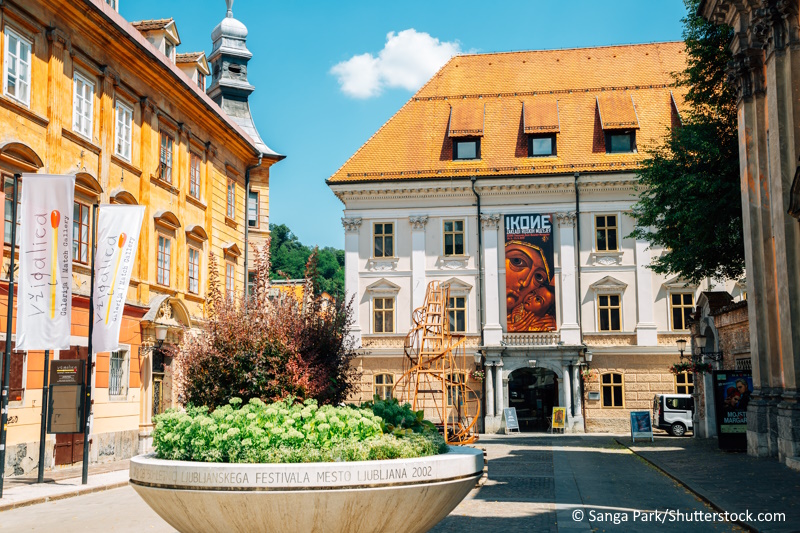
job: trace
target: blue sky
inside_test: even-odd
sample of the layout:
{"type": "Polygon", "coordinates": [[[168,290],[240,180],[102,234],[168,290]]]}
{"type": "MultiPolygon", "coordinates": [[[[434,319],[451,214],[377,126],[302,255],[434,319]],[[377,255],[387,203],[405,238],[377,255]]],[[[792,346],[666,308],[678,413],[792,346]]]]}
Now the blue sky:
{"type": "MultiPolygon", "coordinates": [[[[248,47],[254,56],[248,67],[249,81],[257,87],[250,100],[257,128],[268,146],[288,157],[271,168],[270,222],[287,224],[304,244],[343,247],[344,233],[340,221],[343,206],[324,183],[365,141],[409,99],[415,90],[452,53],[549,49],[679,40],[685,8],[682,0],[620,0],[514,1],[490,3],[467,0],[456,2],[405,1],[401,2],[361,1],[281,1],[235,0],[232,13],[249,28],[248,47]]],[[[182,42],[178,52],[211,51],[211,31],[226,14],[225,0],[120,0],[120,13],[129,21],[174,17],[182,42]]]]}

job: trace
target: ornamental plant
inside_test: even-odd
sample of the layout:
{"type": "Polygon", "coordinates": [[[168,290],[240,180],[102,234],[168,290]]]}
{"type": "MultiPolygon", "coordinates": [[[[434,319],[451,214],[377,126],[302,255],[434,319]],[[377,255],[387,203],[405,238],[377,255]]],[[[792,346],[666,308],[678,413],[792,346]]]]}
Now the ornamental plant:
{"type": "MultiPolygon", "coordinates": [[[[440,435],[423,423],[417,432],[415,428],[384,434],[384,429],[390,427],[374,411],[375,405],[369,408],[321,406],[312,398],[298,404],[291,397],[269,404],[255,398],[244,404],[240,398],[233,398],[225,405],[211,411],[208,407],[190,407],[184,412],[173,409],[155,417],[156,425],[153,435],[154,446],[159,459],[236,463],[288,463],[372,460],[428,456],[446,452],[448,448],[440,435]]],[[[387,413],[391,412],[405,420],[411,407],[405,406],[398,410],[392,405],[381,405],[387,413]]],[[[419,420],[415,412],[411,419],[419,420]]]]}
{"type": "Polygon", "coordinates": [[[708,363],[694,362],[681,362],[672,365],[669,369],[670,372],[674,374],[680,374],[685,372],[702,374],[705,373],[710,373],[713,369],[712,365],[708,363]]]}
{"type": "MultiPolygon", "coordinates": [[[[269,246],[268,242],[262,248],[255,249],[255,279],[249,294],[228,297],[221,286],[217,261],[213,253],[209,255],[209,284],[206,322],[199,329],[199,333],[186,333],[176,353],[175,377],[181,401],[184,405],[205,406],[212,410],[217,406],[226,405],[231,398],[241,398],[245,403],[254,398],[269,402],[292,396],[301,400],[314,399],[323,404],[344,402],[359,376],[350,363],[355,354],[349,331],[353,323],[352,302],[330,301],[315,295],[310,281],[303,286],[302,298],[295,297],[295,291],[279,292],[270,296],[270,269],[269,246]]],[[[312,254],[306,267],[306,280],[316,278],[316,255],[312,254]]]]}

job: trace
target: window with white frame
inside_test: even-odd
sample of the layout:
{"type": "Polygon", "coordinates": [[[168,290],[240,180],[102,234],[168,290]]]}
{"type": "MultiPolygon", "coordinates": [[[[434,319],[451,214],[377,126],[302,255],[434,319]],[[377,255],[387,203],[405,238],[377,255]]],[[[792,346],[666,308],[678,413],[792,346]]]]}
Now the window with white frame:
{"type": "Polygon", "coordinates": [[[22,37],[7,26],[5,30],[5,44],[4,94],[27,106],[30,104],[31,60],[32,42],[22,37]]]}
{"type": "Polygon", "coordinates": [[[188,252],[188,291],[193,294],[199,294],[200,259],[200,251],[196,248],[189,246],[188,252]]]}
{"type": "Polygon", "coordinates": [[[373,299],[373,333],[394,333],[394,315],[395,299],[391,297],[387,298],[378,297],[373,299]]]}
{"type": "Polygon", "coordinates": [[[171,261],[171,239],[163,235],[158,234],[157,264],[157,283],[163,286],[170,286],[171,261]]]}
{"type": "Polygon", "coordinates": [[[116,134],[115,153],[123,159],[130,162],[131,158],[131,133],[133,114],[132,108],[118,100],[116,104],[116,134]]]}
{"type": "Polygon", "coordinates": [[[73,130],[91,141],[92,135],[92,128],[93,106],[94,84],[85,77],[78,73],[74,73],[74,78],[73,101],[73,130]]]}
{"type": "Polygon", "coordinates": [[[109,378],[108,393],[110,399],[126,399],[128,390],[128,371],[129,363],[128,350],[121,349],[111,353],[109,361],[109,378]]]}
{"type": "Polygon", "coordinates": [[[233,301],[235,297],[235,265],[230,262],[226,262],[225,282],[226,292],[226,296],[229,301],[233,301]]]}
{"type": "Polygon", "coordinates": [[[383,373],[374,375],[374,394],[381,400],[387,400],[392,398],[393,378],[392,374],[383,373]]]}

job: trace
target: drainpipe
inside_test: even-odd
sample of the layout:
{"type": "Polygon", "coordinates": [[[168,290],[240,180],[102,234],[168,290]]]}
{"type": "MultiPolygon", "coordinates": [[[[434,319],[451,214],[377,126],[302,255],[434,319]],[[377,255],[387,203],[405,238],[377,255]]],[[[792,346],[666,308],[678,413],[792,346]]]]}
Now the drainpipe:
{"type": "Polygon", "coordinates": [[[249,204],[250,182],[250,171],[261,166],[262,162],[262,155],[259,154],[257,164],[246,168],[245,175],[245,197],[244,208],[245,212],[244,223],[244,287],[245,297],[247,293],[249,279],[249,265],[248,261],[249,239],[249,204]]]}
{"type": "MultiPolygon", "coordinates": [[[[578,186],[578,181],[580,176],[580,172],[574,172],[575,201],[576,217],[576,230],[577,234],[576,241],[577,254],[576,259],[576,273],[578,298],[577,305],[577,314],[579,329],[580,342],[583,346],[582,312],[581,305],[582,300],[581,281],[581,268],[580,257],[581,244],[579,191],[578,186]]],[[[583,381],[580,379],[580,386],[577,382],[571,385],[577,388],[581,396],[581,400],[582,411],[584,410],[583,391],[583,381]]],[[[571,404],[572,415],[574,418],[575,404],[573,400],[571,404]]],[[[570,365],[570,373],[572,378],[572,365],[570,365]]],[[[584,425],[585,423],[585,414],[584,416],[584,425]]]]}
{"type": "Polygon", "coordinates": [[[477,222],[478,244],[477,264],[478,274],[477,294],[478,298],[478,311],[480,326],[480,346],[484,347],[484,334],[483,330],[484,326],[483,305],[482,301],[483,293],[483,284],[484,274],[482,266],[482,255],[483,251],[482,246],[481,209],[481,199],[475,188],[477,177],[472,175],[471,180],[472,191],[476,198],[477,202],[477,222]]]}

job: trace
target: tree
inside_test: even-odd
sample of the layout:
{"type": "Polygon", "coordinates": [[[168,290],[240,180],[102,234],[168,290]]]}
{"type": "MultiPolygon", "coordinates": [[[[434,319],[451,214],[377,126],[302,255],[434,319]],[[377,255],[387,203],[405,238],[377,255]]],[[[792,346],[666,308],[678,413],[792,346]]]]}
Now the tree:
{"type": "Polygon", "coordinates": [[[271,238],[271,245],[270,249],[272,264],[270,279],[283,279],[287,277],[294,279],[304,278],[306,265],[313,252],[317,252],[317,265],[316,274],[313,280],[315,294],[319,295],[325,291],[336,298],[344,297],[344,251],[333,247],[313,248],[302,244],[286,225],[270,224],[271,238]]]}
{"type": "Polygon", "coordinates": [[[685,99],[689,109],[681,126],[668,130],[663,145],[647,149],[648,157],[642,164],[637,187],[639,199],[632,209],[636,225],[631,237],[646,239],[651,245],[663,247],[666,251],[652,262],[651,269],[660,274],[677,273],[686,280],[698,283],[704,278],[739,279],[744,273],[744,249],[739,167],[736,94],[733,88],[726,83],[726,66],[731,57],[728,46],[733,36],[733,28],[709,22],[697,14],[698,0],[685,0],[688,13],[683,21],[687,56],[687,68],[676,76],[675,87],[687,87],[685,99]]]}

